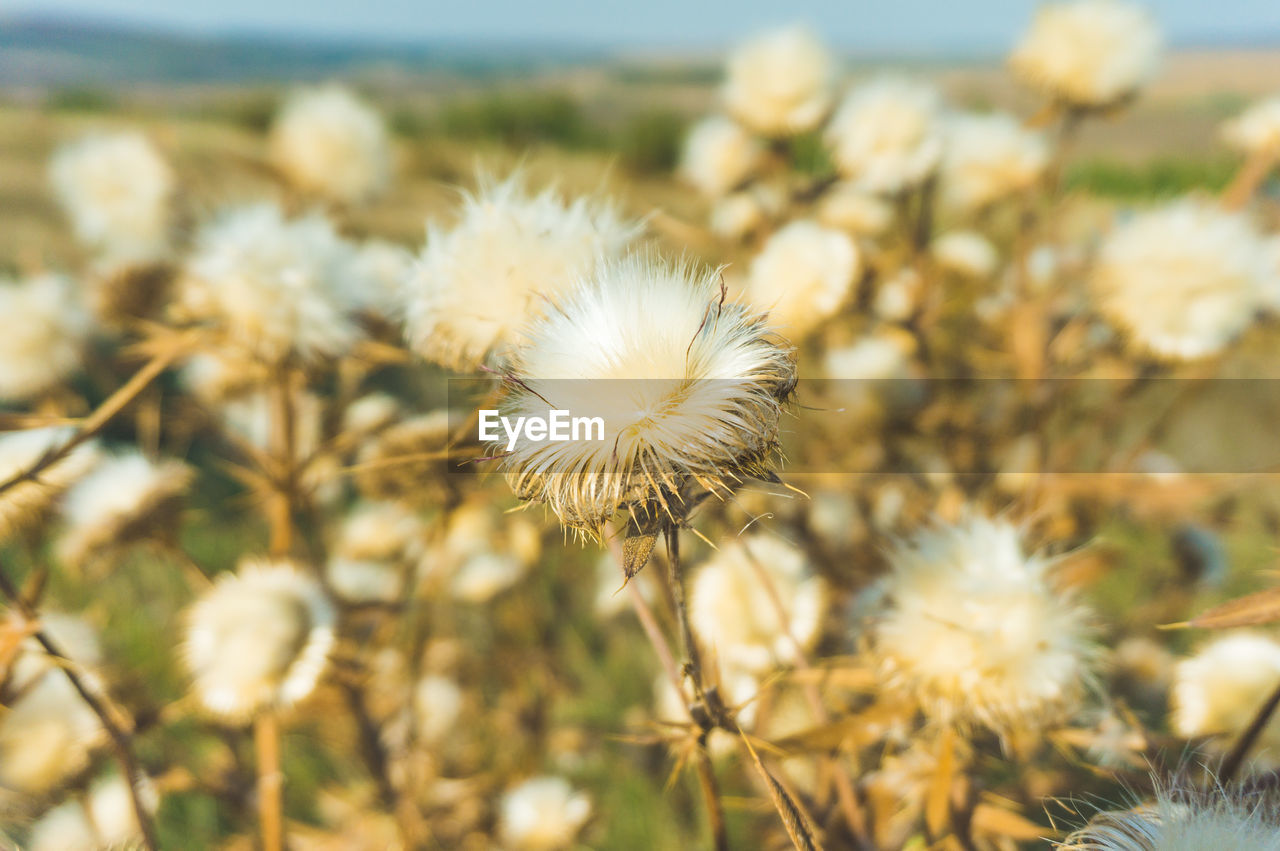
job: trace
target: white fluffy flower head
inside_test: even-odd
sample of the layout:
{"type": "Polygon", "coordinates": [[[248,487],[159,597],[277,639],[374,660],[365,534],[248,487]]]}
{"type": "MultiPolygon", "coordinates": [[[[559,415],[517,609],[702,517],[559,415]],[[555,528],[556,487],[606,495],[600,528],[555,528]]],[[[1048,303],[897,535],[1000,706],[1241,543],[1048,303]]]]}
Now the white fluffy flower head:
{"type": "Polygon", "coordinates": [[[1257,102],[1238,116],[1223,125],[1222,134],[1224,141],[1232,147],[1246,154],[1280,156],[1280,95],[1275,95],[1257,102]]]}
{"type": "Polygon", "coordinates": [[[337,235],[329,221],[317,212],[290,221],[275,204],[264,203],[229,210],[198,231],[194,253],[181,280],[180,309],[194,318],[217,322],[231,344],[273,364],[293,354],[303,358],[341,355],[358,337],[358,328],[347,314],[346,284],[343,279],[350,267],[351,247],[337,235]]]}
{"type": "Polygon", "coordinates": [[[781,407],[794,385],[795,366],[792,352],[775,337],[759,315],[740,304],[726,301],[717,274],[636,254],[600,270],[534,324],[517,355],[502,408],[507,416],[547,415],[548,402],[579,417],[601,417],[604,440],[532,441],[523,437],[503,459],[508,481],[518,497],[546,503],[566,527],[595,535],[619,508],[676,513],[682,487],[693,482],[714,493],[725,493],[745,477],[768,476],[768,463],[776,446],[781,407]]]}
{"type": "Polygon", "coordinates": [[[680,166],[680,174],[685,180],[704,194],[713,198],[721,197],[737,187],[752,174],[760,162],[763,152],[760,142],[737,123],[722,116],[710,116],[698,122],[690,131],[686,139],[680,166]]]}
{"type": "MultiPolygon", "coordinates": [[[[1280,643],[1264,635],[1245,632],[1225,635],[1213,641],[1176,665],[1172,690],[1172,727],[1180,735],[1188,738],[1212,735],[1226,736],[1230,742],[1247,728],[1280,677],[1280,643]]],[[[1264,731],[1253,754],[1270,765],[1280,764],[1280,722],[1274,718],[1264,731]]]]}
{"type": "Polygon", "coordinates": [[[930,246],[930,251],[935,261],[944,269],[966,277],[977,279],[989,278],[995,271],[999,262],[997,251],[988,239],[977,230],[958,230],[948,232],[934,239],[930,246]]]}
{"type": "Polygon", "coordinates": [[[1102,244],[1092,277],[1093,290],[1100,310],[1129,332],[1134,342],[1157,356],[1172,359],[1192,359],[1218,353],[1246,328],[1266,294],[1274,273],[1269,266],[1265,245],[1245,216],[1227,212],[1206,201],[1187,199],[1138,215],[1115,229],[1102,244]]]}
{"type": "Polygon", "coordinates": [[[0,402],[27,400],[53,388],[77,369],[92,325],[73,284],[63,276],[45,273],[22,281],[11,281],[0,277],[0,402]]]}
{"type": "Polygon", "coordinates": [[[408,337],[414,349],[423,356],[453,369],[472,369],[517,340],[519,331],[548,298],[555,298],[579,277],[590,274],[603,261],[620,253],[637,235],[638,226],[623,219],[612,205],[581,197],[568,203],[552,188],[530,196],[518,174],[495,186],[483,180],[479,192],[465,196],[459,221],[450,231],[429,224],[426,244],[409,279],[405,293],[408,337]]]}
{"type": "Polygon", "coordinates": [[[746,286],[746,294],[751,303],[768,312],[770,320],[783,334],[799,339],[824,320],[834,315],[849,298],[859,272],[860,256],[853,239],[846,233],[828,228],[809,220],[798,220],[787,225],[771,236],[751,264],[746,286]]]}
{"type": "Polygon", "coordinates": [[[943,150],[943,137],[940,117],[941,101],[937,91],[928,85],[894,77],[881,77],[853,89],[841,103],[826,130],[826,140],[838,169],[861,188],[871,192],[894,193],[918,184],[935,171],[943,150]]]}
{"type": "Polygon", "coordinates": [[[818,126],[830,108],[834,74],[834,63],[825,46],[804,26],[792,26],[760,35],[737,47],[727,61],[727,77],[723,92],[724,105],[733,117],[754,132],[771,137],[786,136],[808,131],[818,126]]]}
{"type": "Polygon", "coordinates": [[[391,153],[386,129],[380,116],[372,107],[341,86],[327,85],[296,91],[283,106],[272,128],[270,142],[271,158],[278,168],[301,189],[339,202],[350,203],[367,199],[385,188],[390,177],[391,153]]]}
{"type": "Polygon", "coordinates": [[[775,536],[762,533],[743,537],[720,550],[695,572],[690,589],[690,618],[694,631],[728,669],[763,675],[778,665],[795,661],[798,648],[809,648],[819,635],[825,602],[824,582],[810,570],[803,552],[775,536]]]}
{"type": "Polygon", "coordinates": [[[1154,21],[1144,8],[1119,0],[1066,0],[1045,4],[1037,10],[1030,28],[1013,52],[1009,60],[1013,71],[1027,83],[1067,106],[1079,108],[1110,106],[1132,95],[1153,76],[1158,65],[1161,49],[1161,37],[1154,21]]]}
{"type": "Polygon", "coordinates": [[[50,166],[50,178],[58,199],[71,220],[77,238],[90,247],[110,257],[125,260],[147,260],[156,258],[166,251],[169,240],[169,207],[174,188],[174,176],[169,166],[149,141],[137,132],[105,135],[91,135],[62,147],[54,154],[50,166]]]}
{"type": "Polygon", "coordinates": [[[1253,851],[1280,851],[1280,812],[1266,794],[1243,794],[1238,790],[1215,787],[1205,791],[1175,787],[1158,787],[1155,800],[1124,811],[1103,811],[1094,816],[1085,826],[1054,847],[1076,851],[1214,851],[1218,849],[1249,849],[1253,851]]]}
{"type": "Polygon", "coordinates": [[[1025,128],[1012,116],[1005,114],[970,114],[954,116],[947,122],[946,145],[941,167],[941,187],[943,200],[953,208],[964,211],[977,210],[1033,187],[1048,164],[1048,146],[1042,134],[1025,128]]]}
{"type": "Polygon", "coordinates": [[[942,723],[978,723],[1003,735],[1047,724],[1069,713],[1083,691],[1093,650],[1087,639],[1086,612],[1054,588],[1049,575],[1049,561],[1023,552],[1017,529],[1004,521],[975,517],[954,525],[929,529],[897,545],[889,554],[891,571],[882,584],[886,604],[871,626],[873,651],[890,683],[912,694],[931,718],[942,723]]]}
{"type": "Polygon", "coordinates": [[[226,574],[190,609],[184,651],[186,665],[192,676],[195,694],[206,710],[231,722],[246,721],[263,709],[288,707],[311,694],[324,670],[335,639],[335,611],[319,583],[289,562],[247,559],[234,574],[226,574]]]}
{"type": "Polygon", "coordinates": [[[575,791],[566,779],[554,776],[541,776],[526,780],[505,793],[500,801],[499,820],[500,835],[507,851],[552,851],[569,847],[591,815],[591,799],[584,793],[575,791]]]}

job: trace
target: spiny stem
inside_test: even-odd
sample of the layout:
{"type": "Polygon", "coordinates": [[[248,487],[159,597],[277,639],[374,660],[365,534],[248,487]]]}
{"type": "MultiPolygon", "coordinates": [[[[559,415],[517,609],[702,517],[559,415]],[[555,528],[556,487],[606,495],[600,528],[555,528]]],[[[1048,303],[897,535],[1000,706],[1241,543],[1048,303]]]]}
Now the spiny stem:
{"type": "MultiPolygon", "coordinates": [[[[143,777],[132,749],[131,735],[117,720],[119,713],[107,704],[105,696],[101,697],[76,672],[74,662],[42,629],[32,635],[47,654],[63,662],[57,666],[68,679],[81,698],[98,719],[110,739],[113,751],[127,781],[132,806],[144,847],[150,851],[159,848],[150,815],[138,789],[143,777]]],[[[0,591],[25,619],[35,622],[39,620],[38,613],[19,592],[4,572],[0,569],[0,591]]]]}

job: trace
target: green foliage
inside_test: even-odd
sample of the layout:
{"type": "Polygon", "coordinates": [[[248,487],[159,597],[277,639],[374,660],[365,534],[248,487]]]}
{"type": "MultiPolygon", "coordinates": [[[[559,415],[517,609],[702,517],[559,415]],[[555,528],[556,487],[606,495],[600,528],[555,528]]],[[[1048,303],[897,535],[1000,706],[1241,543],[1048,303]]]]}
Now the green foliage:
{"type": "Polygon", "coordinates": [[[538,143],[551,143],[572,149],[595,147],[605,143],[605,135],[586,119],[579,103],[569,95],[561,93],[496,93],[453,103],[445,106],[438,118],[438,129],[444,135],[467,139],[490,139],[514,146],[526,146],[538,143]]]}
{"type": "Polygon", "coordinates": [[[679,114],[668,110],[654,110],[637,114],[627,122],[618,141],[618,146],[624,163],[634,171],[641,173],[663,173],[671,171],[677,163],[685,130],[686,122],[679,114]]]}
{"type": "Polygon", "coordinates": [[[800,173],[811,176],[827,176],[835,170],[827,148],[819,132],[811,132],[796,137],[790,141],[790,149],[793,165],[800,173]]]}
{"type": "Polygon", "coordinates": [[[1198,190],[1220,192],[1231,180],[1237,167],[1235,160],[1223,158],[1201,160],[1185,158],[1159,158],[1139,165],[1102,159],[1089,160],[1072,166],[1066,176],[1066,188],[1112,199],[1128,200],[1166,199],[1198,190]]]}
{"type": "Polygon", "coordinates": [[[54,90],[47,95],[46,106],[50,111],[77,112],[105,112],[114,109],[117,104],[116,98],[106,90],[91,86],[74,86],[54,90]]]}

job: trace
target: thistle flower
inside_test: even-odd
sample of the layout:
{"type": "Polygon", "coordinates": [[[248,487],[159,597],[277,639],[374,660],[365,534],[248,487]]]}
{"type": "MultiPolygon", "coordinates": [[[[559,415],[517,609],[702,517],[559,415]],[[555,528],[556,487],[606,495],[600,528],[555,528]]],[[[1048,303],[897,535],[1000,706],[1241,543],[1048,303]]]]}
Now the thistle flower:
{"type": "Polygon", "coordinates": [[[217,323],[232,346],[272,365],[294,355],[307,360],[344,354],[358,337],[358,329],[346,312],[348,287],[343,278],[351,266],[351,247],[336,234],[330,222],[317,212],[290,221],[275,204],[264,203],[228,210],[198,231],[194,251],[179,282],[177,310],[182,317],[217,323]]]}
{"type": "MultiPolygon", "coordinates": [[[[26,638],[20,648],[0,693],[5,709],[0,715],[0,787],[35,796],[48,791],[69,775],[88,766],[90,749],[104,738],[98,717],[83,700],[72,684],[34,638],[26,638]]],[[[42,615],[39,626],[72,661],[81,677],[93,680],[92,668],[101,663],[101,650],[96,633],[89,624],[77,617],[50,612],[42,615]]]]}
{"type": "Polygon", "coordinates": [[[1077,108],[1098,108],[1112,105],[1132,95],[1155,74],[1161,51],[1161,37],[1151,16],[1141,7],[1116,0],[1068,0],[1044,4],[1036,12],[1029,29],[1008,59],[1012,70],[1028,84],[1067,106],[1077,108]]]}
{"type": "Polygon", "coordinates": [[[710,116],[695,124],[686,138],[679,170],[685,180],[708,197],[717,198],[724,196],[744,182],[758,166],[763,154],[763,149],[758,140],[737,123],[723,116],[710,116]]]}
{"type": "Polygon", "coordinates": [[[0,402],[18,402],[28,400],[54,388],[79,368],[85,344],[92,329],[91,320],[71,282],[60,275],[45,274],[18,281],[0,277],[0,402]]]}
{"type": "Polygon", "coordinates": [[[242,562],[237,572],[220,576],[214,586],[189,611],[183,659],[192,676],[195,695],[206,710],[230,722],[245,722],[262,710],[287,707],[306,697],[314,690],[326,666],[335,638],[335,612],[319,583],[288,561],[249,558],[242,562]]]}
{"type": "Polygon", "coordinates": [[[387,133],[382,119],[372,107],[341,86],[327,85],[295,91],[282,108],[271,129],[270,152],[273,163],[299,188],[339,202],[352,203],[365,200],[384,190],[390,178],[391,154],[387,133]]]}
{"type": "Polygon", "coordinates": [[[272,377],[269,366],[251,357],[248,353],[236,350],[206,351],[195,352],[183,363],[178,376],[184,390],[204,404],[211,411],[217,411],[221,405],[238,397],[243,397],[266,386],[272,377]]]}
{"type": "Polygon", "coordinates": [[[834,64],[826,49],[808,29],[802,26],[792,26],[760,35],[737,47],[728,58],[723,96],[725,107],[734,118],[752,131],[768,137],[788,136],[815,129],[826,115],[831,105],[834,73],[834,64]]]}
{"type": "Polygon", "coordinates": [[[585,793],[575,791],[566,779],[554,776],[539,776],[525,781],[504,793],[499,806],[499,832],[505,851],[552,851],[569,847],[590,817],[592,807],[590,799],[585,793]]]}
{"type": "Polygon", "coordinates": [[[466,195],[458,224],[447,231],[429,223],[426,244],[406,285],[407,333],[412,347],[423,356],[455,370],[472,369],[518,340],[518,332],[543,306],[543,299],[553,299],[580,276],[591,274],[603,260],[618,255],[638,234],[638,226],[623,219],[612,205],[582,198],[568,203],[550,188],[534,196],[528,195],[518,174],[495,186],[483,180],[478,194],[466,195]]]}
{"type": "MultiPolygon", "coordinates": [[[[134,811],[132,794],[127,781],[117,775],[95,781],[84,798],[68,800],[49,811],[32,826],[27,848],[31,851],[95,851],[99,849],[134,847],[141,841],[141,831],[134,811]]],[[[141,785],[142,802],[147,809],[154,812],[159,803],[154,787],[148,781],[141,785]]]]}
{"type": "Polygon", "coordinates": [[[398,245],[380,240],[369,240],[360,245],[350,256],[348,269],[341,279],[345,304],[348,310],[372,314],[387,320],[399,320],[403,313],[403,287],[413,268],[414,260],[412,253],[398,245]]]}
{"type": "Polygon", "coordinates": [[[169,207],[174,188],[174,176],[169,166],[146,138],[136,133],[90,135],[58,149],[50,162],[50,179],[59,201],[71,221],[77,238],[91,248],[111,258],[126,261],[142,261],[156,259],[167,251],[169,240],[169,207]]]}
{"type": "Polygon", "coordinates": [[[870,625],[871,647],[888,684],[913,696],[932,719],[945,724],[979,723],[1001,734],[1042,727],[1070,713],[1082,693],[1093,651],[1087,639],[1086,612],[1052,585],[1049,560],[1023,552],[1015,526],[975,516],[957,525],[928,530],[896,545],[888,555],[891,571],[878,589],[884,594],[884,610],[870,625]]]}
{"type": "MultiPolygon", "coordinates": [[[[53,502],[96,463],[98,456],[95,442],[82,443],[70,453],[42,471],[39,476],[22,482],[0,493],[0,542],[43,519],[53,502]]],[[[69,427],[49,427],[0,434],[0,483],[25,472],[48,453],[55,450],[71,438],[74,430],[69,427]]]]}
{"type": "Polygon", "coordinates": [[[1225,212],[1204,200],[1185,199],[1139,215],[1115,229],[1102,244],[1091,280],[1100,310],[1128,331],[1135,342],[1155,355],[1171,359],[1192,359],[1218,353],[1246,328],[1275,274],[1269,267],[1264,243],[1244,215],[1225,212]]]}
{"type": "Polygon", "coordinates": [[[894,212],[893,207],[881,198],[860,188],[855,183],[839,182],[824,195],[818,209],[818,220],[824,225],[848,231],[855,235],[873,237],[884,233],[893,222],[894,212]]]}
{"type": "Polygon", "coordinates": [[[537,561],[541,554],[541,535],[536,525],[523,516],[506,517],[499,507],[487,501],[477,499],[461,505],[451,512],[444,538],[424,562],[430,571],[447,577],[450,592],[455,598],[473,603],[484,603],[520,580],[537,561]]]}
{"type": "Polygon", "coordinates": [[[988,279],[994,274],[999,262],[995,247],[979,231],[969,230],[959,230],[946,233],[934,239],[930,247],[930,253],[937,264],[944,269],[965,277],[976,279],[988,279]]]}
{"type": "Polygon", "coordinates": [[[1250,155],[1267,154],[1280,157],[1280,95],[1275,95],[1257,102],[1239,115],[1224,124],[1222,128],[1222,136],[1224,141],[1233,148],[1250,155]]]}
{"type": "Polygon", "coordinates": [[[813,645],[819,635],[826,597],[823,582],[811,572],[803,552],[779,538],[761,533],[746,536],[716,553],[694,573],[690,589],[689,616],[694,631],[728,669],[763,675],[776,666],[796,661],[798,652],[813,645]]]}
{"type": "Polygon", "coordinates": [[[394,565],[379,561],[354,559],[335,555],[326,565],[326,576],[329,586],[337,598],[349,604],[392,603],[399,598],[404,584],[401,570],[394,565]]]}
{"type": "Polygon", "coordinates": [[[950,118],[947,123],[945,149],[940,168],[940,183],[943,202],[962,212],[978,210],[1034,187],[1049,162],[1048,146],[1042,134],[1026,129],[1010,115],[965,113],[950,118]]]}
{"type": "Polygon", "coordinates": [[[770,319],[780,331],[796,338],[802,337],[837,312],[850,296],[860,268],[859,252],[852,239],[844,232],[827,228],[811,221],[799,220],[787,225],[772,235],[751,264],[745,293],[752,303],[767,311],[770,319]]]}
{"type": "Polygon", "coordinates": [[[942,124],[939,117],[941,102],[937,91],[930,86],[895,77],[881,77],[853,89],[840,104],[826,130],[826,141],[840,172],[862,190],[881,193],[895,193],[919,184],[932,174],[938,165],[943,149],[942,124]]]}
{"type": "MultiPolygon", "coordinates": [[[[1237,736],[1246,729],[1280,678],[1280,643],[1266,636],[1246,632],[1223,636],[1203,647],[1193,656],[1176,663],[1172,690],[1172,727],[1180,736],[1189,737],[1216,735],[1237,736]]],[[[1280,764],[1280,720],[1273,718],[1261,736],[1254,752],[1257,759],[1268,765],[1280,764]]]]}
{"type": "Polygon", "coordinates": [[[157,535],[170,535],[184,494],[194,472],[185,464],[175,460],[151,461],[137,451],[106,458],[70,489],[63,503],[63,513],[69,528],[57,547],[61,558],[71,564],[81,564],[91,556],[157,535]]]}
{"type": "Polygon", "coordinates": [[[711,231],[725,240],[739,241],[764,227],[766,223],[777,216],[785,206],[785,200],[770,186],[754,185],[745,189],[734,192],[716,200],[711,210],[709,224],[711,231]]]}
{"type": "Polygon", "coordinates": [[[538,443],[522,436],[502,461],[507,480],[519,498],[545,503],[567,528],[594,535],[620,509],[678,515],[681,488],[694,483],[713,493],[725,493],[746,477],[771,475],[767,465],[776,446],[782,402],[792,390],[795,372],[793,354],[773,337],[762,319],[740,304],[725,302],[715,274],[638,255],[603,267],[530,328],[527,343],[517,351],[503,407],[509,416],[547,415],[547,400],[579,417],[602,417],[604,439],[538,443]]]}
{"type": "Polygon", "coordinates": [[[1094,816],[1086,826],[1073,833],[1054,847],[1078,851],[1208,851],[1212,849],[1250,849],[1254,851],[1280,851],[1280,814],[1274,804],[1257,796],[1246,796],[1217,787],[1207,791],[1173,788],[1158,788],[1155,801],[1124,811],[1104,811],[1094,816]]]}

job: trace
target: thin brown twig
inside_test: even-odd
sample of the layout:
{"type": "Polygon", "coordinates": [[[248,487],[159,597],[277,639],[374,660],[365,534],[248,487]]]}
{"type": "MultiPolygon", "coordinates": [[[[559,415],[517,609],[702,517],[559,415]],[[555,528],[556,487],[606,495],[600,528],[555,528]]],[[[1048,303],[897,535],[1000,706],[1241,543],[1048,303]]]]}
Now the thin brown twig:
{"type": "Polygon", "coordinates": [[[258,805],[264,851],[284,851],[284,830],[282,796],[283,777],[280,761],[280,733],[278,719],[274,711],[268,708],[260,712],[254,721],[254,735],[258,766],[258,805]]]}
{"type": "Polygon", "coordinates": [[[1280,705],[1280,684],[1278,684],[1261,707],[1248,727],[1240,737],[1224,760],[1217,781],[1224,787],[1230,784],[1238,773],[1249,751],[1280,705]]]}

